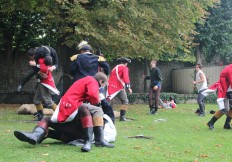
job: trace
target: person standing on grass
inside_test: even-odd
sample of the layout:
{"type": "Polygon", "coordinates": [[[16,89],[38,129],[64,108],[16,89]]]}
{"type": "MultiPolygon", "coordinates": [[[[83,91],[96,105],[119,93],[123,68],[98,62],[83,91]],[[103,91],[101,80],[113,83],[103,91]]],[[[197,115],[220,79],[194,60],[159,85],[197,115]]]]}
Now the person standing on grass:
{"type": "MultiPolygon", "coordinates": [[[[218,111],[214,112],[214,115],[213,116],[207,124],[207,127],[208,125],[209,129],[214,130],[214,126],[215,122],[219,119],[225,114],[226,114],[226,118],[224,126],[224,129],[232,129],[230,124],[232,117],[232,91],[231,87],[229,87],[226,93],[226,97],[225,97],[223,105],[224,105],[224,109],[216,110],[218,111]]],[[[219,85],[217,81],[216,83],[211,86],[210,88],[212,88],[214,85],[214,89],[216,87],[218,89],[219,89],[220,92],[219,86],[220,88],[220,85],[219,85]]],[[[207,92],[206,94],[208,94],[207,92]]]]}
{"type": "MultiPolygon", "coordinates": [[[[109,75],[110,71],[110,68],[108,63],[107,63],[105,58],[101,55],[96,55],[92,53],[92,48],[88,43],[87,41],[82,41],[78,44],[77,48],[80,53],[72,56],[70,58],[72,62],[70,66],[70,73],[73,77],[73,81],[76,81],[86,76],[92,76],[96,74],[99,70],[101,67],[101,71],[105,73],[107,75],[109,75]]],[[[103,88],[100,87],[99,92],[100,90],[101,98],[101,105],[104,112],[106,114],[110,117],[113,122],[114,122],[115,118],[114,113],[112,108],[106,99],[105,100],[104,92],[103,88]]]]}
{"type": "Polygon", "coordinates": [[[225,114],[228,114],[229,117],[228,110],[225,105],[225,100],[227,93],[228,89],[232,87],[232,64],[231,64],[229,65],[228,65],[222,70],[220,74],[219,81],[215,83],[202,93],[204,94],[202,95],[208,95],[208,93],[215,92],[217,89],[217,101],[219,109],[219,112],[218,110],[207,124],[209,128],[209,129],[213,130],[214,128],[214,123],[225,114]]]}
{"type": "Polygon", "coordinates": [[[205,75],[203,71],[202,72],[202,68],[201,64],[196,64],[195,71],[196,71],[195,80],[191,83],[197,86],[196,87],[198,92],[198,94],[197,101],[199,106],[199,110],[198,115],[201,117],[205,116],[205,107],[204,100],[206,96],[201,93],[206,90],[208,88],[207,85],[207,80],[205,75]]]}
{"type": "Polygon", "coordinates": [[[110,75],[107,87],[106,94],[106,98],[109,102],[110,101],[116,96],[118,96],[122,104],[120,108],[120,121],[127,121],[125,115],[128,108],[129,101],[128,100],[125,88],[129,91],[130,95],[132,92],[132,90],[130,84],[129,71],[128,64],[131,63],[131,60],[127,58],[118,58],[117,61],[118,63],[111,72],[110,75]]]}
{"type": "Polygon", "coordinates": [[[150,79],[150,83],[149,94],[149,104],[150,112],[148,114],[154,115],[157,114],[159,104],[159,100],[161,89],[162,80],[163,80],[162,74],[159,68],[156,66],[157,62],[156,60],[152,60],[150,63],[150,76],[145,76],[144,80],[150,79]],[[153,104],[153,96],[155,96],[155,100],[153,104]]]}
{"type": "Polygon", "coordinates": [[[110,69],[109,65],[106,61],[104,57],[96,55],[92,53],[92,48],[88,43],[87,41],[83,41],[78,44],[77,48],[80,53],[81,54],[76,54],[70,57],[70,58],[72,62],[70,65],[70,73],[72,77],[73,75],[73,82],[74,82],[84,77],[89,76],[94,76],[98,71],[99,67],[101,67],[106,75],[109,75],[110,71],[110,69]]]}
{"type": "Polygon", "coordinates": [[[48,90],[44,89],[45,87],[41,85],[41,79],[43,79],[43,73],[40,73],[40,68],[39,61],[40,59],[44,59],[50,57],[52,58],[52,65],[48,67],[48,70],[51,72],[58,68],[58,59],[56,51],[51,47],[47,46],[40,46],[42,47],[30,48],[27,52],[27,53],[29,57],[29,64],[32,68],[23,79],[20,84],[17,88],[17,91],[20,92],[25,84],[35,75],[37,76],[37,79],[38,83],[36,87],[36,92],[35,97],[33,100],[37,110],[37,113],[33,115],[35,115],[36,119],[34,120],[39,121],[43,118],[43,105],[40,100],[36,100],[38,99],[37,97],[38,95],[43,98],[43,99],[47,105],[48,106],[55,110],[57,105],[50,99],[50,95],[48,90]],[[47,98],[48,96],[49,100],[47,101],[46,97],[47,98]]]}
{"type": "MultiPolygon", "coordinates": [[[[225,108],[227,112],[226,115],[226,119],[224,125],[224,129],[232,129],[230,122],[231,122],[232,116],[232,89],[230,88],[229,88],[226,94],[226,96],[224,102],[225,108]]],[[[207,127],[208,125],[209,129],[214,130],[214,125],[218,119],[220,119],[225,113],[224,114],[221,110],[217,110],[214,114],[210,121],[207,123],[207,127]]]]}
{"type": "Polygon", "coordinates": [[[52,130],[50,135],[56,139],[62,138],[62,136],[59,136],[59,132],[65,135],[63,141],[68,140],[68,141],[77,139],[80,135],[79,134],[80,128],[77,124],[81,122],[82,129],[82,137],[84,140],[84,144],[81,149],[82,151],[87,152],[91,151],[92,137],[93,131],[95,138],[95,145],[101,147],[109,147],[111,148],[115,146],[109,143],[104,140],[104,131],[103,127],[104,125],[103,116],[103,112],[101,108],[93,105],[99,104],[99,86],[103,86],[107,83],[107,78],[105,74],[100,72],[93,76],[88,76],[81,79],[75,82],[67,91],[61,99],[56,109],[51,118],[46,118],[41,120],[37,125],[32,132],[28,133],[19,131],[15,131],[14,134],[19,140],[33,144],[41,143],[43,139],[49,135],[49,131],[48,127],[55,129],[56,133],[52,130]],[[88,102],[90,103],[83,103],[88,102]]]}

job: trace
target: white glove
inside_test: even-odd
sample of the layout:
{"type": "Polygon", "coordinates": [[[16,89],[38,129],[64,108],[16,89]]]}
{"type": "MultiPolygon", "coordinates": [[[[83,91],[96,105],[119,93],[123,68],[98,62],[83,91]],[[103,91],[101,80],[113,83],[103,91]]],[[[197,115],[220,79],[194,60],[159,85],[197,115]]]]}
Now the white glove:
{"type": "Polygon", "coordinates": [[[23,87],[24,86],[20,85],[17,87],[17,91],[20,92],[21,92],[21,91],[23,87]]]}

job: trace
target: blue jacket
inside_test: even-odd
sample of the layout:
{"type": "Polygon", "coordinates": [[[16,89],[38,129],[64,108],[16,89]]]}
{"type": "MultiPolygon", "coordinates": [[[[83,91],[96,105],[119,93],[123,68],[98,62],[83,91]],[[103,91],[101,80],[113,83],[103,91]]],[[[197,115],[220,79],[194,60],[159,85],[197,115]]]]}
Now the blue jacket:
{"type": "Polygon", "coordinates": [[[86,52],[86,53],[79,54],[75,60],[71,63],[70,68],[70,73],[72,77],[73,75],[73,81],[75,81],[87,76],[94,76],[98,71],[99,67],[103,68],[105,74],[108,75],[109,75],[110,71],[110,69],[109,65],[103,57],[89,53],[86,52]]]}

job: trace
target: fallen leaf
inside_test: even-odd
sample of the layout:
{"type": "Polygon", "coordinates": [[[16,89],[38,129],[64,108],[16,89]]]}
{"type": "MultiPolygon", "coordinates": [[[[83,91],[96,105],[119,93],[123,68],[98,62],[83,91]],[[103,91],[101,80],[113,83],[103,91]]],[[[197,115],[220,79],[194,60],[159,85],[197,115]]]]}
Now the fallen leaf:
{"type": "Polygon", "coordinates": [[[186,153],[191,153],[191,151],[187,150],[183,151],[186,153]]]}
{"type": "Polygon", "coordinates": [[[45,144],[41,146],[45,147],[49,147],[51,145],[47,144],[45,144]]]}
{"type": "Polygon", "coordinates": [[[222,145],[221,144],[217,144],[216,147],[222,147],[222,145]]]}
{"type": "Polygon", "coordinates": [[[208,158],[208,155],[200,155],[201,158],[208,158]]]}
{"type": "Polygon", "coordinates": [[[199,130],[200,130],[199,127],[195,126],[194,125],[194,129],[199,130]]]}
{"type": "Polygon", "coordinates": [[[194,162],[199,162],[198,159],[195,159],[194,162]]]}
{"type": "Polygon", "coordinates": [[[3,132],[7,133],[12,131],[11,130],[6,130],[3,132]]]}
{"type": "Polygon", "coordinates": [[[136,146],[133,148],[137,149],[141,149],[141,146],[136,146]]]}
{"type": "Polygon", "coordinates": [[[46,153],[41,155],[48,156],[48,154],[46,153]]]}
{"type": "Polygon", "coordinates": [[[154,149],[156,150],[160,150],[160,148],[158,147],[156,148],[154,149]]]}

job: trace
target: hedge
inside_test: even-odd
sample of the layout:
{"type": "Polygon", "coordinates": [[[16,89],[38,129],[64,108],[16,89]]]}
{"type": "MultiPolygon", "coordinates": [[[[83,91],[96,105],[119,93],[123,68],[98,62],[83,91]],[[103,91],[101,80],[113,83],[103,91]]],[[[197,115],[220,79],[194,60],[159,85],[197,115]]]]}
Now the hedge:
{"type": "MultiPolygon", "coordinates": [[[[164,92],[160,94],[160,98],[163,100],[164,100],[168,101],[171,95],[174,99],[175,99],[177,104],[182,103],[196,103],[197,95],[198,94],[186,94],[168,93],[164,92]]],[[[131,93],[133,94],[128,94],[129,103],[132,104],[147,104],[148,102],[148,94],[146,93],[131,93]]],[[[205,103],[216,104],[216,100],[217,98],[216,94],[211,94],[205,98],[205,103]]],[[[118,103],[118,100],[116,100],[116,103],[118,103]]]]}

